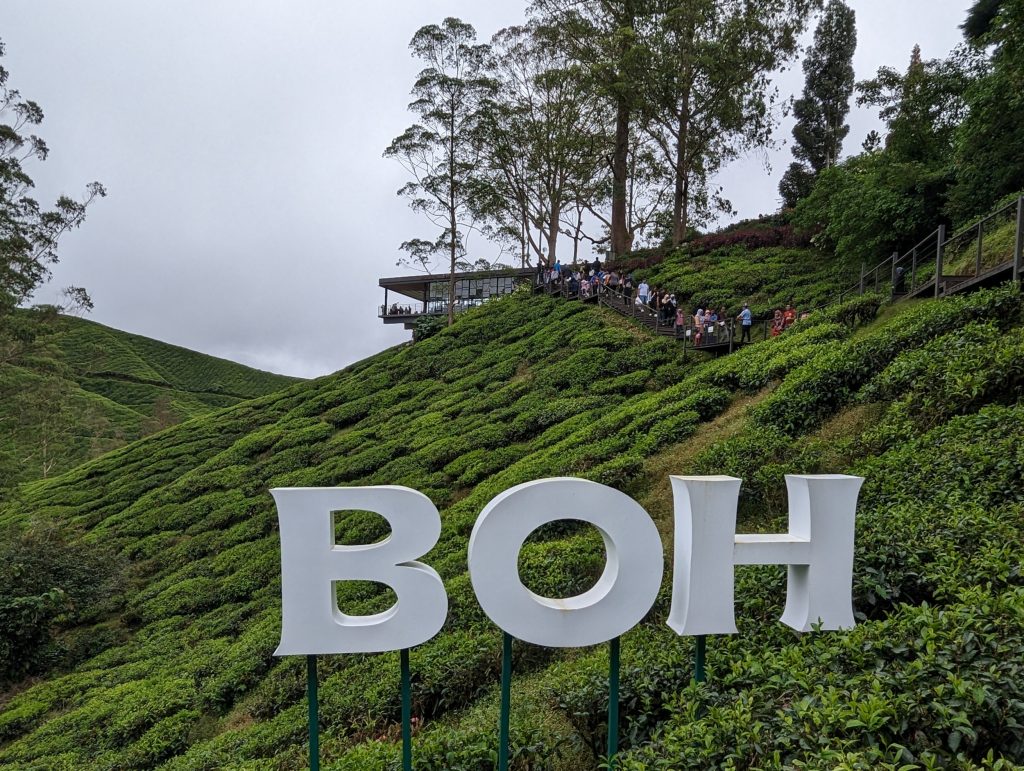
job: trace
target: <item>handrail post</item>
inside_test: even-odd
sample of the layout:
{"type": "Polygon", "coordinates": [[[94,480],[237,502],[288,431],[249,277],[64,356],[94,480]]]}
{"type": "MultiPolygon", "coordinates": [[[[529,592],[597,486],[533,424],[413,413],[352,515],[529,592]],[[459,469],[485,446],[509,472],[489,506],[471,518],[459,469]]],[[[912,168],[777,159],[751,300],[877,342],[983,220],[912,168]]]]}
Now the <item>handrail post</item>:
{"type": "Polygon", "coordinates": [[[980,221],[978,225],[977,250],[976,257],[976,262],[975,277],[981,276],[983,249],[983,237],[984,221],[980,221]]]}
{"type": "Polygon", "coordinates": [[[1024,196],[1018,197],[1017,216],[1017,224],[1015,248],[1012,277],[1015,282],[1019,282],[1024,272],[1024,196]]]}
{"type": "Polygon", "coordinates": [[[500,693],[499,738],[498,767],[499,771],[507,771],[509,763],[509,733],[510,711],[510,693],[512,654],[512,637],[506,631],[503,635],[502,654],[502,665],[500,693]]]}
{"type": "Polygon", "coordinates": [[[866,261],[862,261],[861,269],[860,273],[859,292],[860,295],[863,295],[865,291],[865,283],[866,261]]]}
{"type": "Polygon", "coordinates": [[[945,235],[946,229],[944,224],[940,224],[937,231],[936,270],[934,296],[937,300],[940,296],[940,287],[942,282],[943,258],[945,235]]]}
{"type": "Polygon", "coordinates": [[[897,263],[899,259],[899,252],[895,252],[890,256],[891,264],[891,297],[894,297],[896,293],[897,269],[897,263]]]}

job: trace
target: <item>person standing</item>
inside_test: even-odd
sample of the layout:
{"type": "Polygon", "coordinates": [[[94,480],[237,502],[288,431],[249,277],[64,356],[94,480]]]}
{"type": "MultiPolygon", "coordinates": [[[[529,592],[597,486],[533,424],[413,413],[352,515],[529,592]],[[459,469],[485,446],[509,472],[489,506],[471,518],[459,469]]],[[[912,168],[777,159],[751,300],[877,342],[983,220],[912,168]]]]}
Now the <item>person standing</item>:
{"type": "Polygon", "coordinates": [[[740,343],[747,342],[747,343],[751,342],[752,313],[749,308],[748,304],[744,304],[741,313],[737,316],[737,320],[741,322],[741,336],[740,343]]]}
{"type": "Polygon", "coordinates": [[[783,314],[783,328],[788,329],[796,320],[797,315],[795,310],[792,306],[788,304],[783,314]]]}
{"type": "Polygon", "coordinates": [[[642,305],[647,305],[650,289],[650,288],[646,281],[647,280],[642,280],[638,287],[638,296],[642,305]]]}
{"type": "Polygon", "coordinates": [[[776,337],[781,334],[785,327],[783,313],[781,309],[775,309],[771,327],[771,336],[776,337]]]}

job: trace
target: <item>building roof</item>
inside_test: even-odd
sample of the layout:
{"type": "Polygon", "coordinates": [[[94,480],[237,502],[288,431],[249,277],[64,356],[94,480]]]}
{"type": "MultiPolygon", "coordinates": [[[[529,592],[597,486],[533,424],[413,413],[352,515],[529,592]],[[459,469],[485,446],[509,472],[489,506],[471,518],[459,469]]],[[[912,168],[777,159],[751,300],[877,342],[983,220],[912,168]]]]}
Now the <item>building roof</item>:
{"type": "MultiPolygon", "coordinates": [[[[427,297],[429,284],[441,283],[446,284],[449,280],[451,274],[420,274],[420,275],[396,277],[384,277],[379,279],[379,286],[397,294],[421,301],[427,297]]],[[[480,279],[496,277],[532,277],[536,272],[536,268],[506,268],[493,270],[457,272],[454,274],[455,280],[472,279],[480,279]]]]}

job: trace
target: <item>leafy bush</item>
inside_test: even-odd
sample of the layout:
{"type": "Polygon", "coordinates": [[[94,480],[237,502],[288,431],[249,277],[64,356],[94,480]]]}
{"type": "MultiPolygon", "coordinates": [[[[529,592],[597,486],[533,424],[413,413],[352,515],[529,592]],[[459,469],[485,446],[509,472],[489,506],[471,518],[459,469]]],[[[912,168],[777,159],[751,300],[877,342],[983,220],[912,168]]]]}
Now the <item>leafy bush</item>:
{"type": "Polygon", "coordinates": [[[0,683],[9,683],[30,674],[35,674],[65,663],[69,651],[60,644],[59,631],[72,625],[94,621],[115,606],[115,599],[122,588],[123,560],[106,546],[88,542],[70,543],[62,529],[53,524],[37,521],[25,527],[8,526],[0,535],[0,683]]]}

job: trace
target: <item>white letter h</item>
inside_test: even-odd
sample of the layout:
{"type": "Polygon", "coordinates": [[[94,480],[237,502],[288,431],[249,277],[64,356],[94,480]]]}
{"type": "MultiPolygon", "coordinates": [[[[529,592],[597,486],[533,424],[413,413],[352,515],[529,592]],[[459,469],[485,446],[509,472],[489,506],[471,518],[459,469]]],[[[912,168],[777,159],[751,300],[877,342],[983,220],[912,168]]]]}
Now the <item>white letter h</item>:
{"type": "Polygon", "coordinates": [[[863,478],[843,475],[786,475],[789,502],[789,533],[736,535],[737,507],[741,480],[724,476],[698,477],[671,476],[675,513],[675,543],[672,605],[668,625],[681,636],[737,633],[734,612],[734,565],[783,564],[788,566],[787,600],[781,622],[804,633],[820,622],[822,631],[854,627],[852,600],[852,578],[856,505],[863,478]]]}

